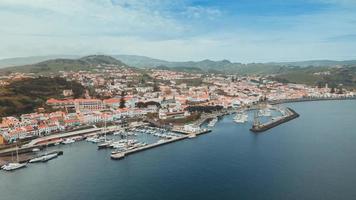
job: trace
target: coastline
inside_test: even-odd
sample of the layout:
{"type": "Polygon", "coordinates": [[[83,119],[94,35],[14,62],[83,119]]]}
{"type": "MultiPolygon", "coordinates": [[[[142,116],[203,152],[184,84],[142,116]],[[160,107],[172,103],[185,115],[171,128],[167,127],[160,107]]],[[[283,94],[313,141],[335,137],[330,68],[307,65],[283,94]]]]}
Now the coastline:
{"type": "Polygon", "coordinates": [[[297,103],[301,102],[318,101],[327,101],[350,100],[356,100],[356,96],[351,96],[353,97],[331,97],[313,98],[304,98],[292,99],[276,100],[268,101],[266,102],[272,105],[282,104],[287,103],[297,103]]]}

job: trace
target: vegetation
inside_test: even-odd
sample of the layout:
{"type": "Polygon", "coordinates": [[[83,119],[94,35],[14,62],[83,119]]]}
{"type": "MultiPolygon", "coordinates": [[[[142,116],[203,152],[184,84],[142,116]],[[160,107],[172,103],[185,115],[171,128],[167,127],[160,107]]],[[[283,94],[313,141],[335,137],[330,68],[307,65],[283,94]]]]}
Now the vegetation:
{"type": "Polygon", "coordinates": [[[330,88],[337,87],[356,88],[356,67],[329,68],[311,67],[302,68],[291,70],[287,72],[279,74],[273,77],[274,80],[287,83],[299,83],[323,87],[327,84],[330,88]]]}
{"type": "Polygon", "coordinates": [[[88,56],[78,59],[54,59],[45,61],[35,64],[21,66],[11,67],[0,69],[0,72],[4,73],[17,72],[33,73],[40,74],[44,74],[55,73],[59,71],[69,71],[90,70],[97,66],[102,64],[111,65],[123,66],[127,67],[127,65],[116,59],[112,57],[103,55],[91,55],[93,56],[88,56]]]}
{"type": "Polygon", "coordinates": [[[152,101],[147,101],[149,102],[140,102],[136,103],[136,107],[141,108],[147,108],[149,106],[157,106],[159,108],[161,106],[160,103],[152,101]]]}
{"type": "Polygon", "coordinates": [[[124,98],[125,97],[125,93],[123,90],[121,93],[120,103],[119,104],[119,108],[121,108],[121,109],[126,107],[125,104],[126,102],[124,98]]]}
{"type": "Polygon", "coordinates": [[[83,96],[84,92],[84,88],[79,83],[75,82],[69,82],[62,78],[57,77],[53,78],[45,77],[33,78],[35,79],[30,78],[11,82],[9,85],[4,87],[0,89],[0,117],[15,115],[32,112],[37,108],[44,105],[46,100],[50,98],[61,98],[63,94],[63,90],[70,89],[73,91],[73,97],[76,98],[83,96]]]}
{"type": "Polygon", "coordinates": [[[217,106],[190,106],[186,109],[190,112],[198,112],[211,113],[215,111],[218,111],[223,109],[223,106],[219,106],[219,105],[217,106]]]}

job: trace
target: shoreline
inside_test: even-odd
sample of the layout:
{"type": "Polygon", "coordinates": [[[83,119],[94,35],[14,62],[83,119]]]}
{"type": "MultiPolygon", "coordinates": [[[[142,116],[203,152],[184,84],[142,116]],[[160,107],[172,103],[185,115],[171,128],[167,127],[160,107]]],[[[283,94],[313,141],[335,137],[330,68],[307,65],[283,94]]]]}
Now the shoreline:
{"type": "MultiPolygon", "coordinates": [[[[295,103],[313,101],[328,101],[347,100],[356,100],[356,96],[352,97],[336,98],[310,98],[294,99],[290,99],[274,101],[267,101],[269,104],[274,105],[282,104],[287,103],[295,103]]],[[[217,113],[211,114],[215,117],[219,117],[232,114],[237,111],[244,108],[240,108],[235,110],[231,110],[227,112],[217,113]]],[[[9,155],[6,155],[14,151],[12,148],[5,148],[7,149],[3,149],[0,151],[2,156],[0,157],[7,156],[9,155]]],[[[202,119],[201,119],[197,121],[199,126],[205,122],[207,120],[213,116],[205,116],[203,121],[202,119]]],[[[41,145],[35,146],[30,146],[25,148],[31,149],[37,147],[41,147],[41,145]]],[[[49,137],[59,137],[64,134],[56,134],[58,135],[48,136],[49,137]]],[[[40,138],[33,140],[33,141],[46,139],[44,138],[40,138]]],[[[30,152],[20,152],[22,151],[18,152],[22,154],[25,153],[32,153],[30,152]]],[[[78,132],[84,131],[83,132],[89,131],[86,129],[78,132]]],[[[99,130],[97,130],[93,132],[97,132],[99,130]]],[[[71,133],[70,131],[66,134],[71,133]]],[[[20,150],[25,150],[21,148],[20,150]]],[[[260,131],[256,131],[257,132],[262,132],[260,131]]],[[[252,132],[256,132],[254,131],[252,131],[252,132]]],[[[256,108],[251,108],[254,109],[256,108]]],[[[212,130],[208,131],[209,132],[212,130]]]]}
{"type": "Polygon", "coordinates": [[[327,98],[329,97],[321,98],[308,98],[292,99],[278,100],[268,101],[266,102],[272,105],[282,104],[287,103],[296,103],[303,102],[320,101],[336,101],[341,100],[339,101],[350,100],[356,100],[356,96],[352,96],[354,97],[341,97],[343,98],[337,97],[333,97],[327,98]]]}

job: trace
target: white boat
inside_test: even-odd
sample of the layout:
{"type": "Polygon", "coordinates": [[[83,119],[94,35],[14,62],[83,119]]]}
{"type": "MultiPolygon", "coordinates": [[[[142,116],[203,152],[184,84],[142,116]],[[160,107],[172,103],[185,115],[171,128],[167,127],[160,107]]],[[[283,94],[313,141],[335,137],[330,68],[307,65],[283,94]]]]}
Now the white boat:
{"type": "Polygon", "coordinates": [[[64,140],[63,139],[62,144],[70,144],[75,142],[76,141],[70,138],[68,138],[64,140]]]}
{"type": "Polygon", "coordinates": [[[118,131],[116,132],[115,132],[112,134],[116,136],[117,135],[123,134],[123,131],[118,131]]]}
{"type": "Polygon", "coordinates": [[[237,123],[245,123],[246,122],[248,117],[247,114],[239,113],[235,115],[237,116],[234,117],[234,121],[237,123]]]}
{"type": "Polygon", "coordinates": [[[259,115],[262,116],[268,117],[271,116],[271,110],[267,108],[265,109],[263,109],[259,111],[259,115]]]}
{"type": "Polygon", "coordinates": [[[111,159],[118,160],[118,159],[122,159],[126,156],[125,155],[124,153],[114,153],[116,154],[111,154],[111,159]]]}
{"type": "Polygon", "coordinates": [[[192,139],[190,138],[195,138],[196,136],[196,134],[191,134],[187,137],[189,138],[192,139]]]}
{"type": "Polygon", "coordinates": [[[33,151],[31,152],[37,152],[41,150],[39,148],[35,148],[31,150],[33,151]]]}
{"type": "Polygon", "coordinates": [[[32,159],[28,162],[32,163],[41,162],[45,162],[55,158],[58,157],[58,153],[50,153],[52,154],[45,155],[35,158],[32,159]]]}
{"type": "Polygon", "coordinates": [[[26,167],[27,163],[21,163],[15,162],[17,163],[9,163],[1,167],[3,170],[7,171],[11,171],[25,167],[26,167]]]}
{"type": "Polygon", "coordinates": [[[210,127],[214,127],[217,122],[218,122],[218,118],[215,118],[209,122],[207,126],[210,127]]]}
{"type": "Polygon", "coordinates": [[[102,143],[98,144],[98,149],[102,149],[105,148],[110,147],[110,145],[114,142],[107,140],[109,141],[106,141],[102,143]]]}
{"type": "Polygon", "coordinates": [[[25,167],[26,167],[27,163],[19,163],[18,152],[18,148],[16,145],[16,154],[17,162],[8,163],[8,164],[2,166],[1,169],[5,170],[6,171],[11,171],[25,167]]]}

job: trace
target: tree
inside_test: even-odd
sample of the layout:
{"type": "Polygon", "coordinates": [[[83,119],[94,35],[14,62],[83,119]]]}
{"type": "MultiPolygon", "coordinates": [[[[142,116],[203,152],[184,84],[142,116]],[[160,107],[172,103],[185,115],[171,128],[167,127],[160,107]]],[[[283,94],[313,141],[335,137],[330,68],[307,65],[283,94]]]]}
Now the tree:
{"type": "Polygon", "coordinates": [[[124,96],[125,98],[125,93],[123,90],[121,93],[120,103],[119,108],[125,108],[126,107],[125,104],[126,102],[124,96]]]}
{"type": "Polygon", "coordinates": [[[159,89],[158,85],[156,81],[154,81],[153,90],[153,92],[159,92],[160,91],[160,87],[159,89]]]}
{"type": "Polygon", "coordinates": [[[335,87],[332,87],[330,93],[335,93],[335,87]]]}

